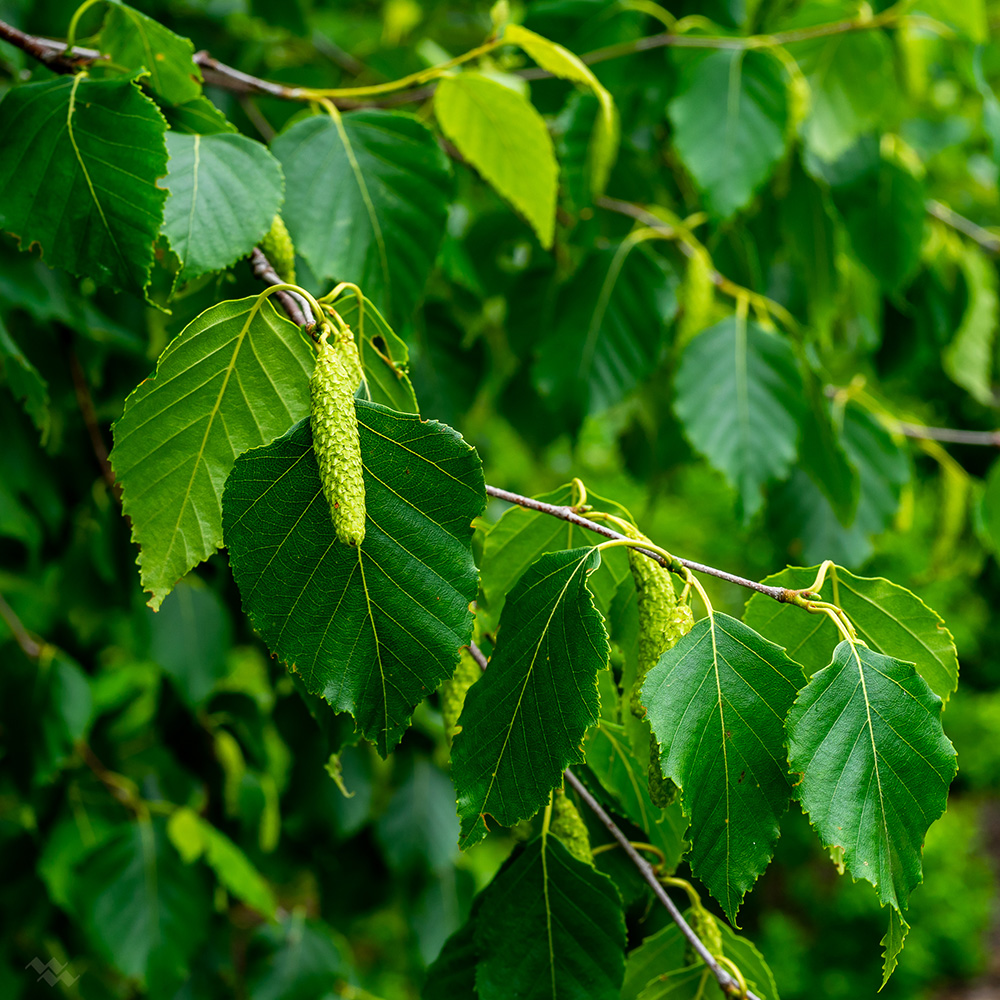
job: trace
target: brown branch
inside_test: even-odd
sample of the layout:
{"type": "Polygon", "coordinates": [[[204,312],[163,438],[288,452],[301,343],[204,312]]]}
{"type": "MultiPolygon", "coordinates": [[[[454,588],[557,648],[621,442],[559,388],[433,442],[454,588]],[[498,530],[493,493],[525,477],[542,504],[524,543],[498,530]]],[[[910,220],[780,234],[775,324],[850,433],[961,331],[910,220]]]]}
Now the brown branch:
{"type": "Polygon", "coordinates": [[[925,204],[926,211],[935,218],[971,239],[984,249],[995,254],[1000,254],[1000,237],[956,212],[948,206],[936,200],[928,200],[925,204]]]}
{"type": "Polygon", "coordinates": [[[994,447],[1000,448],[1000,431],[979,431],[927,426],[899,421],[893,426],[903,435],[910,438],[920,440],[930,440],[953,443],[994,447]]]}
{"type": "MultiPolygon", "coordinates": [[[[627,536],[584,517],[571,507],[551,504],[488,485],[486,489],[487,494],[510,503],[551,515],[610,539],[627,540],[627,536]]],[[[681,567],[708,575],[761,593],[781,603],[797,603],[797,593],[781,587],[767,585],[703,564],[674,556],[675,563],[681,567]]],[[[660,555],[639,547],[639,551],[658,562],[666,568],[676,571],[677,567],[660,555]]]]}
{"type": "Polygon", "coordinates": [[[470,653],[481,669],[485,671],[488,665],[488,659],[475,642],[474,641],[469,643],[468,648],[470,653]]]}
{"type": "Polygon", "coordinates": [[[38,659],[44,647],[32,637],[6,600],[0,594],[0,617],[10,630],[15,640],[25,654],[31,659],[38,659]]]}
{"type": "MultiPolygon", "coordinates": [[[[285,311],[293,323],[309,331],[315,326],[316,320],[311,318],[312,314],[310,307],[306,301],[291,291],[283,289],[274,293],[275,297],[280,301],[285,311]]],[[[271,285],[279,285],[284,283],[264,254],[259,248],[255,247],[251,253],[251,265],[255,276],[265,283],[271,285]]]]}
{"type": "MultiPolygon", "coordinates": [[[[714,975],[724,993],[734,996],[742,996],[741,990],[735,978],[722,968],[708,949],[685,919],[658,879],[651,865],[636,849],[590,792],[570,770],[566,769],[564,773],[565,780],[603,824],[627,855],[686,938],[714,975]]],[[[752,991],[746,991],[747,1000],[761,1000],[752,991]]]]}
{"type": "Polygon", "coordinates": [[[122,490],[117,481],[109,459],[109,454],[101,430],[86,377],[75,351],[71,348],[69,352],[69,361],[76,399],[90,439],[93,452],[100,468],[101,474],[116,500],[121,501],[122,490]]]}
{"type": "Polygon", "coordinates": [[[72,57],[65,56],[65,44],[27,34],[0,19],[0,38],[23,51],[56,73],[68,74],[77,72],[81,66],[100,58],[100,53],[92,50],[76,49],[72,57]]]}

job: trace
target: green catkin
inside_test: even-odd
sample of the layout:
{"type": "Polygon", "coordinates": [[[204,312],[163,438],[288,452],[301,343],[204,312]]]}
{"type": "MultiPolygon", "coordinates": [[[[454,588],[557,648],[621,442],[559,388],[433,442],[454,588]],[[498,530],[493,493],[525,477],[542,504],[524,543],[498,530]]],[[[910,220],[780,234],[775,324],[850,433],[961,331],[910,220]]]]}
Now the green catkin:
{"type": "MultiPolygon", "coordinates": [[[[714,915],[709,912],[700,901],[693,904],[689,913],[689,921],[692,929],[713,956],[717,957],[724,954],[724,947],[722,935],[718,922],[714,915]]],[[[700,960],[689,943],[686,950],[686,957],[689,964],[700,960]]]]}
{"type": "Polygon", "coordinates": [[[465,698],[469,689],[483,672],[467,648],[461,648],[459,662],[452,677],[443,682],[439,690],[440,703],[445,731],[449,746],[459,729],[458,720],[464,705],[465,698]]]}
{"type": "Polygon", "coordinates": [[[563,788],[555,789],[549,832],[559,838],[573,856],[587,864],[593,865],[593,857],[587,828],[575,805],[566,795],[563,788]]]}
{"type": "Polygon", "coordinates": [[[356,341],[349,327],[345,326],[342,330],[336,329],[332,331],[331,344],[339,353],[341,361],[350,376],[353,387],[352,391],[356,391],[363,379],[363,371],[356,341]]]}
{"type": "Polygon", "coordinates": [[[261,251],[268,260],[281,280],[287,283],[294,284],[296,280],[294,260],[295,255],[294,246],[289,233],[281,216],[277,214],[274,218],[270,229],[261,241],[259,246],[261,251]]]}
{"type": "Polygon", "coordinates": [[[317,458],[323,491],[328,501],[337,537],[344,544],[360,546],[364,539],[366,522],[365,492],[358,426],[351,377],[341,358],[341,351],[328,344],[324,335],[317,344],[317,360],[310,382],[311,407],[310,416],[314,450],[317,458]]]}

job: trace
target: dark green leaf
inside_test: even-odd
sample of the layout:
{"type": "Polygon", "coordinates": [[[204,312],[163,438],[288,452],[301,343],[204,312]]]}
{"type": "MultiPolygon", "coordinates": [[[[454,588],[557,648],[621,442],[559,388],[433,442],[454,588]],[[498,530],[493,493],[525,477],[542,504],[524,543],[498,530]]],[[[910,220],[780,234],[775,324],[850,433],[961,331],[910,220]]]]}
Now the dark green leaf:
{"type": "Polygon", "coordinates": [[[155,610],[180,578],[222,545],[222,489],[236,456],[246,450],[274,439],[308,411],[308,377],[314,363],[314,352],[296,327],[277,313],[270,301],[253,297],[214,305],[195,319],[171,342],[158,361],[155,375],[142,383],[126,400],[125,412],[114,428],[115,447],[110,458],[123,489],[123,509],[132,518],[134,540],[142,547],[138,558],[143,586],[153,594],[149,604],[155,610]]]}
{"type": "Polygon", "coordinates": [[[822,384],[813,372],[809,370],[805,384],[809,408],[803,418],[800,452],[801,466],[826,498],[841,524],[849,525],[854,521],[859,499],[859,475],[848,456],[832,417],[830,403],[824,398],[822,384]]]}
{"type": "Polygon", "coordinates": [[[282,203],[283,181],[279,164],[263,145],[244,136],[221,132],[209,135],[188,135],[171,132],[166,138],[170,157],[169,172],[164,185],[170,192],[164,211],[163,229],[181,263],[180,280],[188,280],[205,273],[225,268],[249,253],[268,231],[282,203]]]}
{"type": "Polygon", "coordinates": [[[324,115],[298,121],[275,139],[272,149],[284,168],[286,183],[284,217],[297,249],[319,278],[353,282],[396,324],[407,318],[420,298],[443,236],[453,178],[448,160],[428,128],[411,115],[377,110],[365,110],[345,114],[339,123],[324,115]]]}
{"type": "Polygon", "coordinates": [[[247,976],[249,1000],[314,1000],[335,992],[337,981],[350,978],[349,951],[346,943],[325,924],[318,920],[305,919],[301,914],[283,916],[279,925],[268,925],[258,932],[251,946],[253,950],[247,976]]]}
{"type": "MultiPolygon", "coordinates": [[[[822,599],[843,609],[857,630],[859,637],[876,651],[911,661],[934,693],[945,701],[957,687],[959,668],[954,640],[940,617],[912,592],[885,579],[859,577],[838,566],[830,566],[820,592],[822,599]]],[[[789,655],[812,674],[830,662],[831,651],[839,639],[839,632],[827,616],[809,614],[791,605],[778,603],[758,593],[748,601],[744,617],[745,622],[785,646],[789,655]]],[[[767,584],[792,589],[811,587],[816,578],[818,567],[807,569],[790,567],[767,578],[767,584]]]]}
{"type": "Polygon", "coordinates": [[[662,359],[666,345],[666,329],[677,313],[677,274],[663,259],[627,240],[615,250],[600,251],[592,255],[562,292],[556,310],[556,326],[542,341],[532,376],[538,389],[555,403],[587,414],[602,411],[615,404],[652,373],[662,359]]]}
{"type": "Polygon", "coordinates": [[[0,318],[0,374],[5,380],[14,397],[22,401],[25,410],[41,433],[43,444],[47,440],[50,424],[48,385],[37,369],[25,356],[0,318]]]}
{"type": "Polygon", "coordinates": [[[475,978],[479,955],[475,942],[476,928],[473,915],[467,923],[449,937],[437,958],[430,967],[420,995],[423,1000],[472,1000],[476,993],[475,978]]]}
{"type": "Polygon", "coordinates": [[[731,316],[698,335],[684,350],[676,378],[675,409],[692,444],[718,468],[738,492],[744,518],[749,520],[763,504],[762,489],[768,482],[786,477],[796,457],[799,426],[804,408],[802,383],[791,347],[785,339],[750,322],[731,316]]]}
{"type": "Polygon", "coordinates": [[[681,788],[685,812],[692,818],[690,865],[734,923],[742,898],[770,861],[779,832],[778,821],[788,803],[790,787],[785,760],[783,720],[803,679],[800,668],[786,656],[784,650],[728,615],[717,613],[699,621],[675,646],[665,652],[644,683],[641,696],[653,733],[659,743],[662,772],[681,788]]]}
{"type": "Polygon", "coordinates": [[[124,4],[115,2],[108,5],[106,18],[98,40],[99,50],[108,55],[115,68],[123,68],[131,74],[145,68],[150,89],[167,104],[177,105],[197,100],[201,95],[201,72],[193,60],[194,46],[190,40],[177,35],[153,19],[124,4]]]}
{"type": "Polygon", "coordinates": [[[487,834],[487,815],[506,827],[528,818],[544,805],[567,765],[583,760],[582,741],[587,728],[597,723],[599,708],[597,674],[607,663],[610,650],[601,618],[587,586],[587,576],[600,565],[600,552],[590,547],[545,554],[526,571],[508,596],[500,620],[497,643],[487,672],[468,692],[453,745],[452,774],[458,795],[458,810],[462,823],[460,846],[467,850],[487,834]]]}
{"type": "Polygon", "coordinates": [[[954,749],[941,727],[941,702],[910,664],[845,640],[836,647],[831,664],[814,674],[788,714],[787,727],[790,769],[802,776],[795,787],[802,806],[825,845],[842,849],[845,866],[856,879],[868,879],[878,891],[879,900],[900,911],[906,907],[910,892],[922,880],[921,851],[927,827],[945,811],[948,788],[957,769],[954,749]]]}
{"type": "Polygon", "coordinates": [[[706,207],[713,214],[726,219],[745,206],[769,177],[784,155],[787,141],[788,105],[786,73],[778,59],[770,52],[729,49],[693,57],[685,52],[676,92],[667,109],[674,130],[673,141],[677,152],[704,195],[706,207]]]}
{"type": "Polygon", "coordinates": [[[16,235],[25,249],[38,242],[48,263],[117,288],[140,292],[147,285],[153,258],[153,243],[160,228],[166,192],[155,183],[167,170],[166,125],[154,103],[132,82],[125,80],[94,81],[83,75],[16,87],[8,93],[0,107],[0,227],[16,235]]]}
{"type": "Polygon", "coordinates": [[[476,970],[476,987],[480,1000],[508,1000],[512,995],[526,1000],[617,1000],[624,971],[625,925],[621,901],[611,880],[571,855],[557,838],[543,834],[518,851],[507,862],[484,893],[477,916],[475,941],[482,957],[476,970]]]}
{"type": "Polygon", "coordinates": [[[207,97],[202,96],[177,106],[166,106],[161,109],[172,130],[181,133],[208,135],[223,133],[233,133],[238,130],[207,97]]]}
{"type": "Polygon", "coordinates": [[[323,697],[335,710],[351,712],[384,757],[400,739],[415,705],[454,671],[460,646],[470,642],[477,575],[470,548],[473,519],[482,512],[486,497],[477,453],[448,427],[356,400],[366,492],[367,533],[360,549],[338,543],[320,482],[308,421],[302,421],[275,443],[240,456],[227,483],[223,501],[226,544],[244,608],[274,655],[300,675],[310,691],[323,697]]]}

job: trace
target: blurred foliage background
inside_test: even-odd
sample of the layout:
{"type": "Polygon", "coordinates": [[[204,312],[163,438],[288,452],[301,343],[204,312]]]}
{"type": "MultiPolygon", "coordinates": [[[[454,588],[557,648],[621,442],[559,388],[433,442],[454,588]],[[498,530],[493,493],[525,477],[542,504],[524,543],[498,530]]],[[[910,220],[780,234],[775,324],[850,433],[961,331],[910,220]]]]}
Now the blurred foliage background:
{"type": "MultiPolygon", "coordinates": [[[[995,371],[1000,204],[999,3],[965,0],[860,5],[850,0],[688,0],[668,5],[687,33],[739,38],[849,20],[857,29],[785,45],[749,84],[734,133],[718,126],[732,76],[700,70],[705,52],[668,45],[641,51],[636,40],[668,30],[671,20],[657,4],[599,0],[541,0],[513,8],[524,24],[581,54],[616,45],[631,53],[593,66],[622,113],[622,145],[607,196],[681,223],[702,251],[684,254],[678,241],[642,248],[663,281],[654,296],[642,273],[622,276],[613,320],[652,347],[637,384],[608,397],[561,377],[561,350],[592,314],[601,254],[620,244],[635,221],[612,205],[590,202],[580,178],[580,125],[594,115],[589,99],[561,80],[531,81],[530,98],[548,120],[563,167],[556,247],[543,251],[528,225],[467,166],[456,162],[458,194],[423,304],[403,326],[422,414],[453,424],[480,450],[489,483],[534,495],[579,475],[592,491],[626,505],[653,539],[677,553],[754,578],[824,558],[911,587],[945,618],[958,643],[962,681],[943,718],[961,762],[947,814],[929,831],[924,883],[912,897],[912,931],[886,997],[1000,996],[1000,930],[996,886],[1000,846],[1000,627],[992,612],[1000,597],[1000,474],[995,448],[907,438],[898,422],[990,432],[997,425],[995,371]],[[748,522],[726,480],[690,447],[671,406],[679,351],[700,329],[733,313],[732,288],[706,278],[706,251],[718,276],[783,305],[803,332],[801,351],[871,434],[847,451],[860,473],[861,503],[854,523],[842,526],[802,462],[748,522]],[[951,349],[959,330],[976,345],[975,370],[951,349]]],[[[0,595],[8,612],[0,633],[0,996],[285,998],[418,996],[423,971],[507,854],[508,836],[461,855],[441,717],[432,698],[390,762],[362,742],[327,769],[330,733],[249,629],[224,556],[193,572],[155,615],[143,605],[128,529],[98,462],[125,399],[175,333],[210,303],[259,290],[247,265],[179,289],[164,312],[52,270],[5,238],[0,243],[0,595]],[[25,968],[35,957],[69,962],[72,975],[52,988],[25,968]],[[25,390],[26,365],[42,374],[44,399],[25,390]]],[[[393,79],[469,50],[491,30],[488,5],[409,0],[326,4],[304,0],[168,0],[138,6],[238,70],[286,83],[330,87],[393,79]]],[[[748,900],[743,929],[769,960],[784,1000],[875,996],[884,919],[871,892],[838,874],[795,809],[785,821],[776,859],[748,900]]],[[[244,133],[268,140],[298,111],[296,105],[208,88],[211,98],[244,133]]],[[[0,17],[28,32],[63,38],[75,5],[54,0],[0,0],[0,17]]],[[[47,74],[15,48],[1,47],[0,87],[47,74]]],[[[744,593],[708,580],[715,607],[740,616],[744,593]]],[[[487,69],[508,79],[526,64],[519,56],[498,56],[487,69]]],[[[81,40],[100,23],[100,4],[81,20],[81,40]]],[[[153,295],[166,304],[169,279],[153,295]]]]}

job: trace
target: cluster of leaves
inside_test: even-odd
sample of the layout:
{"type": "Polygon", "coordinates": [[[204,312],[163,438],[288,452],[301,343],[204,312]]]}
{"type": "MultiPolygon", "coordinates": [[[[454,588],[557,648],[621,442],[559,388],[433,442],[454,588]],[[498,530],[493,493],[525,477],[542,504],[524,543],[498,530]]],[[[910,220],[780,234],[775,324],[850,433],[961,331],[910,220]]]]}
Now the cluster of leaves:
{"type": "MultiPolygon", "coordinates": [[[[19,443],[0,486],[2,533],[25,559],[10,603],[44,644],[24,636],[5,705],[29,703],[42,731],[26,737],[9,782],[11,841],[31,841],[44,899],[33,928],[72,918],[64,955],[93,954],[92,989],[174,995],[312,996],[371,984],[357,949],[306,912],[318,897],[330,922],[354,933],[364,896],[336,920],[328,894],[294,884],[300,850],[314,871],[354,879],[358,845],[342,860],[307,845],[318,830],[352,837],[371,820],[398,907],[434,924],[418,945],[430,967],[425,996],[699,996],[708,974],[674,928],[647,934],[647,892],[611,853],[579,857],[550,824],[551,797],[569,764],[636,838],[653,845],[664,877],[684,863],[734,924],[744,896],[767,867],[793,794],[840,869],[871,883],[888,913],[883,984],[899,961],[925,833],[943,811],[956,760],[940,718],[959,676],[955,644],[939,617],[906,588],[855,573],[914,485],[900,424],[956,409],[988,422],[998,304],[993,262],[926,212],[929,195],[954,201],[966,178],[944,161],[946,126],[960,101],[993,108],[984,9],[907,1],[874,14],[839,0],[712,9],[715,20],[594,2],[532,4],[519,25],[502,9],[459,30],[427,21],[425,44],[398,49],[395,64],[344,70],[411,79],[412,89],[292,74],[301,24],[285,25],[289,83],[256,104],[205,94],[193,43],[138,10],[108,3],[80,72],[15,83],[0,104],[0,227],[73,281],[10,252],[12,281],[0,283],[12,330],[0,325],[3,374],[52,456],[90,448],[67,424],[77,401],[100,446],[100,419],[115,417],[112,467],[154,617],[139,607],[127,560],[111,492],[100,485],[71,522],[55,475],[73,476],[19,443]],[[510,452],[543,451],[598,428],[610,433],[632,476],[655,485],[698,455],[725,480],[739,521],[769,532],[776,553],[842,565],[784,570],[766,582],[796,592],[822,583],[813,611],[755,595],[740,618],[712,609],[650,671],[640,695],[675,802],[656,806],[648,788],[649,732],[628,711],[642,623],[625,554],[544,513],[514,508],[489,525],[483,466],[517,479],[510,452]],[[369,526],[358,549],[336,542],[307,422],[313,346],[242,264],[280,213],[293,237],[302,296],[317,296],[356,331],[365,380],[356,400],[369,526]],[[491,657],[452,726],[435,709],[473,636],[491,657]],[[74,380],[47,365],[32,323],[58,342],[74,380]],[[643,46],[656,15],[687,45],[643,46]],[[379,103],[398,90],[428,106],[420,117],[379,103]],[[48,580],[38,560],[55,535],[64,548],[48,580]],[[289,674],[270,678],[249,626],[289,674]],[[120,605],[116,614],[95,609],[93,575],[120,605]],[[890,405],[897,382],[916,373],[916,392],[890,405]],[[223,610],[238,597],[247,620],[223,610]]],[[[985,546],[995,548],[1000,472],[983,487],[942,449],[925,444],[942,469],[941,527],[930,558],[936,570],[957,573],[970,508],[985,546]]],[[[714,945],[764,998],[778,997],[768,966],[749,942],[723,927],[714,945]]],[[[425,12],[390,3],[383,38],[412,33],[425,12]]],[[[591,508],[635,523],[625,506],[590,496],[591,508]]],[[[563,505],[580,499],[568,485],[542,498],[563,505]]],[[[32,720],[18,710],[3,722],[16,733],[32,720]]]]}

